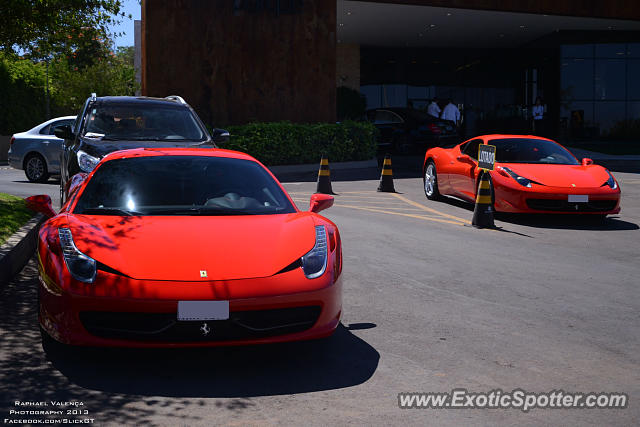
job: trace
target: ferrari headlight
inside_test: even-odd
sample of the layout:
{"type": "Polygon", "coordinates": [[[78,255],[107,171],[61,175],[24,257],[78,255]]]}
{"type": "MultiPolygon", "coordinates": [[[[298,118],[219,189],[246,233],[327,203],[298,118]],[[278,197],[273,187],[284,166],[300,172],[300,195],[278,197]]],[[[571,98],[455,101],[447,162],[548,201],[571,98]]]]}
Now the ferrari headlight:
{"type": "Polygon", "coordinates": [[[309,279],[317,278],[325,272],[327,264],[328,251],[326,230],[324,226],[315,226],[316,238],[314,248],[302,257],[302,266],[305,276],[309,279]]]}
{"type": "Polygon", "coordinates": [[[508,168],[506,167],[502,167],[502,169],[510,175],[517,182],[523,186],[529,188],[531,188],[532,184],[532,181],[528,179],[517,174],[508,168]]]}
{"type": "Polygon", "coordinates": [[[68,270],[75,279],[87,283],[93,283],[96,276],[96,261],[83,253],[75,246],[71,232],[68,228],[59,228],[58,231],[64,260],[68,270]]]}
{"type": "Polygon", "coordinates": [[[615,189],[617,188],[617,183],[611,173],[607,170],[607,172],[609,176],[609,178],[604,185],[608,185],[610,188],[615,189]]]}
{"type": "Polygon", "coordinates": [[[100,159],[90,155],[80,149],[77,154],[78,165],[83,172],[90,173],[95,167],[99,163],[100,159]]]}

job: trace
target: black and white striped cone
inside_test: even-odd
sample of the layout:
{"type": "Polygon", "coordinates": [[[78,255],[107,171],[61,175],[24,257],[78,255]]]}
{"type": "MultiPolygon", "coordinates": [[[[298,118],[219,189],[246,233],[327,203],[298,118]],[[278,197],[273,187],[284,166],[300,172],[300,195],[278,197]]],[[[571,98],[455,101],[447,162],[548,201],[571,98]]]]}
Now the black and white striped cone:
{"type": "Polygon", "coordinates": [[[392,164],[391,159],[389,154],[386,154],[384,159],[383,164],[379,185],[377,191],[380,192],[396,192],[393,182],[392,164]]]}
{"type": "Polygon", "coordinates": [[[333,195],[332,187],[331,183],[329,163],[327,158],[324,154],[321,159],[318,173],[317,186],[316,193],[329,194],[333,195]]]}
{"type": "Polygon", "coordinates": [[[495,228],[494,219],[494,213],[492,199],[493,188],[489,176],[489,172],[483,170],[481,173],[478,188],[472,221],[472,225],[477,228],[495,228]]]}

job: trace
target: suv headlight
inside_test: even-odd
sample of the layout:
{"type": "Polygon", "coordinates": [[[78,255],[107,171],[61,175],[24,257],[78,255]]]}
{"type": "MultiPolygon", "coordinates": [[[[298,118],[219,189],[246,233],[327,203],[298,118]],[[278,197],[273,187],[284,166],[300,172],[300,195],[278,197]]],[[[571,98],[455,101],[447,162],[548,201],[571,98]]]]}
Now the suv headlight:
{"type": "Polygon", "coordinates": [[[75,279],[87,283],[93,283],[96,276],[96,261],[83,253],[75,246],[71,232],[68,228],[59,228],[58,231],[64,260],[68,270],[75,279]]]}
{"type": "Polygon", "coordinates": [[[305,276],[309,279],[317,278],[325,272],[327,264],[328,251],[327,244],[327,234],[324,226],[315,226],[316,238],[314,248],[301,258],[302,262],[302,266],[305,276]]]}
{"type": "Polygon", "coordinates": [[[90,173],[95,167],[99,163],[100,159],[90,155],[80,149],[77,154],[78,165],[83,172],[90,173]]]}
{"type": "Polygon", "coordinates": [[[602,185],[608,185],[610,188],[615,189],[617,188],[617,183],[611,173],[607,170],[607,175],[608,173],[609,179],[602,185]]]}

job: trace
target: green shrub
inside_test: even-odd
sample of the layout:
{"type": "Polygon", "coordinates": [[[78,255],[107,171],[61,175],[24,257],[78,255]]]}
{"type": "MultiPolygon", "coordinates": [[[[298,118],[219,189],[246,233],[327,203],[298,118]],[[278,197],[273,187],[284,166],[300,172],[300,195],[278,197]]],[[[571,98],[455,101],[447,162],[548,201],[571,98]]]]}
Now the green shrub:
{"type": "Polygon", "coordinates": [[[364,117],[366,109],[366,98],[358,91],[354,89],[342,86],[337,88],[337,117],[338,121],[351,120],[357,120],[364,117]]]}
{"type": "Polygon", "coordinates": [[[377,147],[376,143],[377,129],[369,123],[347,121],[339,124],[296,124],[288,122],[262,123],[253,123],[237,126],[230,126],[227,129],[231,134],[230,141],[222,148],[246,152],[267,165],[317,163],[322,154],[326,154],[331,162],[366,160],[374,158],[377,147]]]}

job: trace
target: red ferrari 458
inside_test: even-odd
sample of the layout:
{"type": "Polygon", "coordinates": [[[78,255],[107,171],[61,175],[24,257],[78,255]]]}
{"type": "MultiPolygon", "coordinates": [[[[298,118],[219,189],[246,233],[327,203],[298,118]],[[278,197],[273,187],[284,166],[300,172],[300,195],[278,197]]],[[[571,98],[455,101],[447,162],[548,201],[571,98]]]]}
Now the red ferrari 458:
{"type": "Polygon", "coordinates": [[[39,267],[39,319],[45,346],[76,345],[138,347],[235,345],[299,340],[326,337],[333,333],[339,322],[341,311],[341,239],[336,225],[317,213],[333,204],[331,195],[312,195],[308,212],[299,211],[278,181],[262,164],[246,154],[226,150],[173,148],[125,150],[107,155],[90,174],[77,175],[70,183],[70,196],[59,213],[53,212],[49,196],[33,196],[27,200],[32,207],[50,217],[40,228],[37,254],[39,267]]]}
{"type": "Polygon", "coordinates": [[[436,199],[443,195],[454,196],[474,203],[478,186],[479,171],[477,158],[480,144],[495,145],[495,170],[490,172],[490,179],[493,185],[494,207],[496,211],[518,213],[580,213],[598,215],[603,218],[608,214],[614,214],[620,211],[620,189],[613,175],[605,168],[586,158],[579,161],[566,149],[552,140],[535,136],[513,135],[487,135],[474,138],[451,148],[433,148],[426,151],[423,170],[424,190],[428,199],[436,199]]]}

